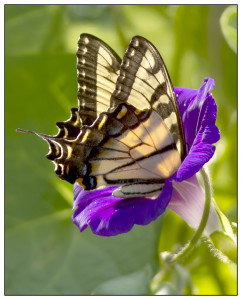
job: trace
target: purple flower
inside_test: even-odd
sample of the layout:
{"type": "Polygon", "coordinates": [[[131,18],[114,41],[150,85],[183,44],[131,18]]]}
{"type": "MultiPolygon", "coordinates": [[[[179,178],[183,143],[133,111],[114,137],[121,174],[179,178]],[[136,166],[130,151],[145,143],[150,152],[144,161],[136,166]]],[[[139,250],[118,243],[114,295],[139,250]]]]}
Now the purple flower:
{"type": "MultiPolygon", "coordinates": [[[[174,88],[178,101],[183,123],[186,142],[188,146],[188,154],[175,174],[166,180],[163,190],[157,199],[139,198],[131,198],[125,199],[112,196],[112,192],[118,187],[111,187],[90,191],[83,191],[81,186],[76,183],[74,185],[74,198],[73,209],[75,209],[73,216],[73,223],[77,225],[81,232],[89,226],[94,234],[105,236],[112,236],[130,231],[134,224],[141,225],[146,225],[155,220],[164,212],[167,206],[183,217],[191,226],[197,227],[202,215],[204,199],[204,193],[197,180],[195,175],[211,158],[216,150],[213,144],[218,141],[220,137],[219,131],[215,124],[216,120],[217,108],[215,101],[210,92],[214,87],[214,80],[206,77],[199,90],[195,90],[184,88],[174,88]],[[193,214],[192,208],[197,210],[198,215],[193,214]]],[[[211,211],[209,219],[214,219],[211,211]]],[[[208,234],[212,231],[207,227],[208,234]]]]}
{"type": "MultiPolygon", "coordinates": [[[[181,182],[173,181],[173,191],[172,196],[167,207],[171,209],[186,221],[190,226],[197,229],[199,225],[202,218],[204,208],[205,200],[205,193],[203,189],[200,185],[195,174],[193,176],[181,182]]],[[[214,207],[213,201],[210,205],[210,211],[207,223],[203,233],[204,235],[208,236],[216,231],[223,231],[220,220],[214,207]]]]}

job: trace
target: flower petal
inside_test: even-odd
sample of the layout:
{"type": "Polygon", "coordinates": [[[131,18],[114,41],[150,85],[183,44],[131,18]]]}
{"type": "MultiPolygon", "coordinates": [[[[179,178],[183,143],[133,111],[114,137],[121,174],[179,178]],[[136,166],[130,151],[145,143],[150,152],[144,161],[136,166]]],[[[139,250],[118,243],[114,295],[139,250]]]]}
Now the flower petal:
{"type": "Polygon", "coordinates": [[[110,196],[116,187],[108,187],[104,189],[99,189],[91,191],[83,191],[82,187],[76,183],[74,185],[74,193],[76,197],[73,204],[73,209],[77,208],[76,209],[73,215],[72,219],[73,223],[77,225],[80,231],[86,229],[92,219],[99,213],[103,210],[108,210],[110,206],[112,208],[116,202],[120,201],[121,198],[111,197],[110,196]]]}
{"type": "Polygon", "coordinates": [[[215,151],[215,146],[212,145],[207,143],[202,143],[202,142],[196,145],[193,145],[188,156],[185,158],[182,164],[178,170],[174,179],[179,182],[185,180],[190,177],[197,173],[202,167],[202,166],[210,160],[213,155],[215,151]]]}
{"type": "Polygon", "coordinates": [[[201,143],[201,142],[206,143],[212,144],[217,142],[220,138],[220,133],[217,127],[213,124],[209,124],[204,128],[199,130],[199,133],[198,133],[194,142],[194,145],[201,143]]]}
{"type": "Polygon", "coordinates": [[[182,118],[184,114],[191,102],[194,101],[195,98],[198,92],[198,90],[196,89],[183,88],[179,87],[174,87],[174,91],[176,95],[176,96],[179,106],[180,113],[182,118]]]}
{"type": "Polygon", "coordinates": [[[167,181],[160,196],[156,199],[138,198],[133,198],[123,199],[112,196],[112,192],[118,187],[111,187],[90,191],[82,191],[82,187],[75,183],[74,188],[75,194],[76,196],[73,207],[76,209],[73,215],[73,223],[77,225],[80,231],[83,231],[89,225],[94,234],[105,236],[112,236],[130,231],[134,224],[142,225],[146,225],[153,221],[163,213],[167,206],[172,194],[172,182],[167,181]]]}
{"type": "MultiPolygon", "coordinates": [[[[200,185],[195,175],[187,179],[182,182],[173,182],[173,190],[172,197],[167,207],[171,209],[186,221],[193,228],[197,229],[200,223],[203,214],[205,199],[205,194],[203,189],[200,185]]],[[[211,203],[209,216],[204,232],[205,235],[208,236],[214,232],[222,230],[221,223],[217,213],[214,207],[213,203],[211,203]]]]}
{"type": "Polygon", "coordinates": [[[186,141],[189,145],[191,147],[197,134],[199,130],[201,125],[206,125],[211,123],[215,123],[216,119],[216,114],[217,110],[216,104],[214,98],[208,92],[214,88],[214,80],[210,78],[205,78],[203,83],[199,90],[181,89],[174,89],[178,96],[178,102],[181,115],[183,123],[185,137],[186,141]],[[208,104],[209,108],[213,107],[212,114],[215,118],[211,118],[211,113],[209,113],[208,104]]]}
{"type": "Polygon", "coordinates": [[[210,160],[214,153],[215,148],[212,144],[218,141],[220,137],[219,129],[215,126],[217,111],[217,107],[214,99],[209,92],[214,86],[214,79],[206,78],[198,91],[194,90],[175,88],[175,92],[177,93],[179,106],[183,122],[184,132],[187,145],[188,143],[189,152],[177,172],[173,178],[177,181],[182,181],[192,176],[201,169],[204,164],[210,160]]]}

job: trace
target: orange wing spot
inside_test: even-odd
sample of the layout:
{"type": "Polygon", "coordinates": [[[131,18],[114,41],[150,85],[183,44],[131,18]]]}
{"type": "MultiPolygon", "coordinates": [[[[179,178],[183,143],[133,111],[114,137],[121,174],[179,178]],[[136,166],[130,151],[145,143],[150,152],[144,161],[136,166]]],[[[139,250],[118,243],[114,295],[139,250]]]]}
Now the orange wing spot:
{"type": "Polygon", "coordinates": [[[68,164],[66,167],[66,174],[68,174],[69,173],[70,167],[68,164]]]}
{"type": "Polygon", "coordinates": [[[139,115],[142,111],[143,110],[136,109],[135,112],[136,115],[139,115]]]}
{"type": "Polygon", "coordinates": [[[84,191],[86,188],[86,187],[83,183],[83,178],[79,178],[75,180],[77,181],[76,182],[83,187],[84,191]]]}

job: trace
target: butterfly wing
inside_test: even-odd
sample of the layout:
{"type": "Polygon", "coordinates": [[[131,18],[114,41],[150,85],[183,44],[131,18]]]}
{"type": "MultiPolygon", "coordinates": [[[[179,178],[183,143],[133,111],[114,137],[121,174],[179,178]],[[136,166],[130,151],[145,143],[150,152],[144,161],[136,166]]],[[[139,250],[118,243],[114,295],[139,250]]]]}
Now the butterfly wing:
{"type": "Polygon", "coordinates": [[[185,154],[185,141],[179,109],[169,74],[163,61],[157,49],[149,41],[144,38],[136,35],[131,41],[129,46],[127,49],[121,65],[120,74],[117,81],[116,88],[112,96],[111,102],[111,106],[115,107],[117,104],[125,102],[133,105],[141,110],[146,109],[152,109],[158,113],[170,131],[174,139],[177,144],[177,148],[183,161],[185,154]]]}
{"type": "Polygon", "coordinates": [[[73,183],[78,175],[78,155],[82,154],[77,152],[72,153],[72,149],[75,148],[75,140],[79,134],[83,125],[91,125],[100,113],[107,110],[110,106],[110,100],[118,77],[121,61],[120,57],[104,42],[96,37],[89,34],[81,34],[78,41],[77,54],[77,68],[78,94],[78,114],[76,109],[71,109],[71,118],[64,122],[58,122],[55,124],[59,127],[59,131],[56,136],[52,137],[46,135],[42,136],[50,145],[50,150],[46,157],[55,163],[55,172],[60,178],[73,183]]]}
{"type": "MultiPolygon", "coordinates": [[[[121,103],[125,102],[139,109],[150,111],[150,115],[149,120],[139,126],[136,130],[147,132],[151,140],[155,150],[151,153],[147,152],[148,150],[143,147],[142,151],[143,155],[143,163],[134,163],[145,169],[147,168],[151,170],[159,168],[161,181],[173,175],[178,168],[185,156],[185,141],[182,123],[176,98],[168,72],[162,59],[156,48],[148,41],[142,37],[137,36],[132,39],[123,59],[121,65],[120,74],[117,81],[116,88],[112,96],[111,105],[114,107],[121,103]]],[[[142,183],[126,183],[113,193],[117,196],[129,197],[133,194],[149,194],[153,188],[155,189],[157,185],[148,185],[148,180],[142,181],[142,174],[137,167],[136,171],[142,183]]],[[[124,176],[129,171],[127,167],[120,167],[118,172],[117,169],[109,174],[108,178],[115,178],[124,176]]],[[[156,178],[151,176],[149,181],[156,182],[156,178]]],[[[111,182],[115,183],[115,179],[111,182]]]]}
{"type": "MultiPolygon", "coordinates": [[[[59,130],[58,134],[53,136],[41,134],[31,131],[26,132],[33,133],[47,141],[49,145],[49,153],[45,156],[55,164],[55,173],[62,179],[74,183],[76,176],[76,157],[70,157],[72,150],[74,141],[80,133],[81,129],[83,125],[91,125],[100,113],[109,109],[111,96],[114,90],[120,67],[121,59],[108,45],[101,40],[89,34],[81,34],[78,42],[77,53],[77,69],[78,91],[78,108],[71,108],[71,117],[66,121],[56,123],[59,130]]],[[[18,129],[18,131],[26,131],[24,130],[18,129]]]]}
{"type": "Polygon", "coordinates": [[[59,131],[56,136],[51,136],[34,133],[46,140],[50,146],[50,151],[47,156],[56,166],[55,171],[59,177],[72,183],[76,181],[83,185],[85,189],[90,190],[109,185],[118,185],[113,195],[127,198],[137,196],[156,196],[160,193],[166,179],[173,175],[180,165],[185,155],[185,145],[182,124],[176,99],[169,76],[163,61],[154,46],[144,38],[137,36],[132,39],[120,66],[120,59],[111,48],[98,39],[90,35],[82,34],[78,43],[77,57],[78,83],[78,109],[72,108],[71,113],[71,118],[64,122],[58,122],[59,131]]]}
{"type": "Polygon", "coordinates": [[[127,49],[120,68],[120,73],[117,79],[115,89],[111,96],[111,106],[108,112],[102,112],[91,126],[83,126],[77,138],[68,144],[63,142],[63,155],[54,161],[59,165],[64,165],[62,176],[78,182],[83,185],[85,189],[89,190],[111,185],[118,185],[113,195],[126,198],[138,196],[156,197],[160,193],[166,179],[173,175],[180,165],[185,155],[185,146],[182,125],[178,107],[170,79],[164,64],[158,52],[151,43],[141,37],[134,37],[127,49]]]}
{"type": "Polygon", "coordinates": [[[121,59],[108,45],[99,39],[89,34],[83,34],[79,37],[77,52],[77,69],[78,91],[78,105],[79,113],[83,125],[91,125],[99,114],[109,108],[111,96],[114,90],[120,67],[121,59]]]}

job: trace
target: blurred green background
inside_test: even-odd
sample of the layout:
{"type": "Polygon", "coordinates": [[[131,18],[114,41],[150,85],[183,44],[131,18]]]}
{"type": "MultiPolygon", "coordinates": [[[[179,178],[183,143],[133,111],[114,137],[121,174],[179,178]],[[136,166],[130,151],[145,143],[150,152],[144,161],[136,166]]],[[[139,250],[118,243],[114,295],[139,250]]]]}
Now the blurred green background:
{"type": "MultiPolygon", "coordinates": [[[[221,139],[217,144],[216,154],[209,163],[214,189],[214,197],[222,210],[232,222],[237,222],[237,85],[236,5],[232,7],[233,13],[221,16],[228,6],[222,5],[116,5],[5,5],[5,295],[31,295],[121,294],[150,294],[150,281],[158,270],[158,250],[173,250],[179,245],[186,243],[191,236],[193,231],[178,217],[172,211],[168,211],[156,221],[147,226],[135,226],[131,232],[119,236],[106,238],[93,235],[89,228],[81,234],[72,223],[72,186],[60,180],[53,172],[54,166],[45,158],[48,148],[46,143],[34,136],[15,132],[16,128],[28,129],[47,134],[57,134],[55,122],[68,119],[70,108],[77,106],[76,58],[75,53],[79,35],[84,32],[92,34],[104,40],[122,57],[130,39],[135,35],[140,35],[150,40],[159,50],[167,66],[174,86],[198,89],[205,77],[214,77],[216,85],[213,94],[218,105],[218,115],[217,124],[221,132],[221,139]]],[[[237,294],[236,266],[232,264],[225,264],[213,256],[209,251],[206,243],[201,242],[192,255],[184,261],[179,272],[174,271],[168,279],[170,286],[165,290],[174,289],[169,293],[210,295],[237,294]]]]}

